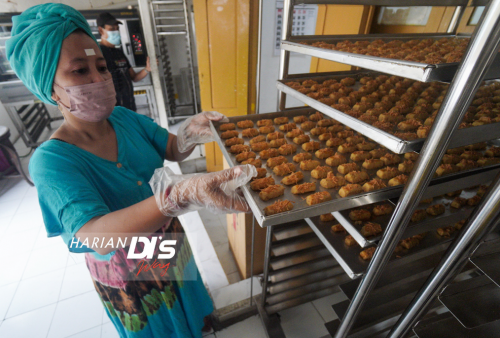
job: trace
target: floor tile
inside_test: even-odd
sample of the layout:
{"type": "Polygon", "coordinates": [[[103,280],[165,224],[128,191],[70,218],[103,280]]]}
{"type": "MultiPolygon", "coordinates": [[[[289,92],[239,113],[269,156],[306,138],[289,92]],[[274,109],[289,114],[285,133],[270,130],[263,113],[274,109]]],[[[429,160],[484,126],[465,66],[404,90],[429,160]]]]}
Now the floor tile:
{"type": "Polygon", "coordinates": [[[287,338],[301,338],[305,337],[312,338],[317,338],[322,337],[328,334],[328,332],[325,327],[323,319],[311,303],[306,303],[299,306],[279,312],[281,319],[281,325],[287,338]],[[303,324],[307,323],[307,325],[303,324]]]}
{"type": "MultiPolygon", "coordinates": [[[[260,318],[256,315],[249,318],[241,322],[235,324],[227,328],[216,333],[217,338],[232,338],[236,337],[241,338],[267,338],[266,334],[260,318]]],[[[300,338],[311,337],[306,334],[300,338]]]]}
{"type": "MultiPolygon", "coordinates": [[[[237,283],[231,284],[218,289],[210,289],[210,290],[216,309],[220,309],[243,300],[250,298],[251,294],[250,290],[251,284],[251,278],[244,280],[237,283]]],[[[256,277],[254,277],[253,288],[253,296],[260,294],[262,290],[261,286],[256,277]]]]}
{"type": "Polygon", "coordinates": [[[9,179],[7,184],[0,190],[0,202],[3,200],[10,200],[10,201],[22,199],[25,195],[30,187],[26,181],[21,179],[9,179]]]}
{"type": "Polygon", "coordinates": [[[49,247],[51,247],[59,245],[65,245],[60,236],[52,237],[47,237],[47,233],[44,226],[39,231],[33,247],[34,250],[49,247]]]}
{"type": "Polygon", "coordinates": [[[114,326],[113,323],[109,322],[110,323],[103,324],[101,328],[101,338],[120,338],[119,335],[114,326]]]}
{"type": "Polygon", "coordinates": [[[0,327],[0,337],[17,338],[45,338],[49,330],[56,306],[56,304],[53,304],[7,319],[3,321],[0,327]]]}
{"type": "Polygon", "coordinates": [[[101,337],[101,332],[102,328],[101,325],[100,325],[91,329],[69,336],[66,337],[69,338],[97,338],[101,337]]]}
{"type": "Polygon", "coordinates": [[[84,331],[102,324],[102,314],[104,308],[95,290],[90,292],[58,302],[57,306],[47,338],[62,338],[84,331]]]}
{"type": "Polygon", "coordinates": [[[196,212],[192,212],[179,216],[179,219],[186,233],[195,232],[199,230],[204,228],[204,226],[202,220],[198,211],[194,211],[196,212]]]}
{"type": "Polygon", "coordinates": [[[219,214],[218,217],[219,217],[219,221],[222,227],[226,233],[227,235],[227,224],[228,226],[227,216],[229,215],[225,214],[219,214]]]}
{"type": "Polygon", "coordinates": [[[219,260],[226,275],[239,271],[235,261],[233,254],[230,249],[229,247],[229,243],[227,242],[220,245],[215,246],[214,248],[217,254],[219,260]]]}
{"type": "Polygon", "coordinates": [[[7,313],[6,318],[10,318],[57,302],[64,273],[64,269],[55,271],[24,280],[20,282],[15,295],[9,308],[7,313]]]}
{"type": "Polygon", "coordinates": [[[30,211],[36,210],[40,212],[41,212],[38,196],[37,190],[33,188],[32,190],[28,190],[28,191],[22,200],[18,211],[30,211]]]}
{"type": "Polygon", "coordinates": [[[9,233],[10,234],[5,233],[0,238],[0,257],[15,257],[25,252],[30,252],[33,248],[33,246],[37,238],[40,229],[36,230],[26,230],[15,234],[9,233]]]}
{"type": "Polygon", "coordinates": [[[206,227],[207,232],[211,242],[214,247],[228,242],[228,239],[227,234],[222,227],[219,222],[218,220],[215,226],[212,222],[204,223],[206,227]]]}
{"type": "MultiPolygon", "coordinates": [[[[21,279],[27,263],[30,256],[30,252],[24,252],[14,255],[6,256],[7,254],[0,254],[1,259],[0,262],[0,272],[8,271],[8,273],[0,273],[0,287],[10,284],[10,283],[19,282],[21,279]],[[6,257],[15,257],[12,259],[6,258],[6,257]]],[[[2,247],[2,243],[0,243],[0,248],[2,247]]]]}
{"type": "Polygon", "coordinates": [[[217,259],[217,255],[215,251],[213,246],[212,246],[206,230],[203,228],[198,231],[186,234],[196,259],[197,264],[204,261],[213,259],[217,259]]]}
{"type": "Polygon", "coordinates": [[[18,286],[18,283],[11,283],[11,284],[4,286],[0,288],[0,322],[4,319],[15,293],[18,286]]]}
{"type": "Polygon", "coordinates": [[[204,271],[203,277],[209,288],[210,292],[216,290],[225,286],[229,285],[227,278],[217,258],[216,257],[209,260],[204,261],[198,268],[204,271]]]}
{"type": "Polygon", "coordinates": [[[63,300],[72,297],[86,293],[90,291],[96,291],[91,277],[87,267],[85,263],[81,263],[67,267],[61,287],[61,291],[59,296],[59,300],[63,300]]]}
{"type": "Polygon", "coordinates": [[[111,322],[111,321],[107,314],[105,310],[103,311],[102,320],[102,324],[107,324],[105,323],[111,322]]]}
{"type": "Polygon", "coordinates": [[[340,291],[336,293],[316,300],[312,302],[313,306],[314,306],[321,316],[324,322],[329,322],[338,318],[333,310],[332,305],[339,303],[347,299],[347,297],[340,291]]]}
{"type": "Polygon", "coordinates": [[[16,234],[25,231],[37,231],[43,227],[43,219],[40,213],[35,210],[29,212],[25,212],[20,210],[18,210],[11,220],[8,228],[6,229],[5,234],[16,234]]]}
{"type": "Polygon", "coordinates": [[[4,218],[3,214],[1,217],[0,215],[0,236],[4,234],[8,227],[10,223],[12,218],[13,218],[13,215],[5,216],[4,218]]]}
{"type": "Polygon", "coordinates": [[[11,200],[7,201],[0,201],[0,213],[3,217],[12,216],[15,214],[20,204],[20,200],[11,200]]]}
{"type": "Polygon", "coordinates": [[[48,247],[33,250],[29,260],[26,266],[26,269],[23,275],[22,279],[26,279],[49,272],[65,268],[67,263],[68,255],[68,250],[63,243],[56,243],[55,245],[48,247]]]}
{"type": "Polygon", "coordinates": [[[227,277],[230,284],[233,284],[238,282],[242,280],[241,279],[239,272],[233,272],[235,273],[228,274],[227,277]]]}
{"type": "Polygon", "coordinates": [[[75,265],[76,264],[85,263],[85,254],[83,253],[77,253],[69,252],[68,255],[69,256],[68,259],[67,266],[75,265]]]}

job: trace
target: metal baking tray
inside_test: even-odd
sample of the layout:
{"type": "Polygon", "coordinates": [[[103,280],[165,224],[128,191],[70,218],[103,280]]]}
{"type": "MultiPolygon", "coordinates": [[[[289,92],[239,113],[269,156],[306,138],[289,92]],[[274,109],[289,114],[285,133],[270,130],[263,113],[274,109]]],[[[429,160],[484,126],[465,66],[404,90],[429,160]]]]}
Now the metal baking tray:
{"type": "MultiPolygon", "coordinates": [[[[363,250],[358,246],[353,246],[349,247],[344,244],[346,233],[331,233],[331,226],[336,222],[321,222],[318,217],[306,218],[306,221],[334,257],[343,268],[350,278],[354,279],[363,275],[367,268],[370,262],[369,260],[365,261],[359,257],[359,253],[363,250]]],[[[397,255],[393,254],[390,260],[391,266],[396,267],[401,266],[409,262],[429,255],[436,252],[442,251],[448,244],[454,236],[453,235],[448,238],[439,237],[435,232],[429,232],[419,245],[409,250],[405,250],[397,255]]]]}
{"type": "MultiPolygon", "coordinates": [[[[338,121],[365,136],[384,146],[394,152],[400,154],[413,151],[419,152],[423,145],[426,139],[418,139],[409,141],[401,139],[393,135],[348,115],[302,93],[286,85],[285,82],[296,81],[303,81],[309,79],[314,80],[319,82],[330,79],[341,79],[347,77],[352,77],[358,80],[365,76],[377,76],[381,73],[376,73],[364,71],[344,71],[346,72],[320,73],[313,75],[309,74],[295,74],[291,77],[284,80],[278,80],[276,84],[279,90],[299,100],[309,106],[338,121]]],[[[485,125],[456,130],[453,134],[449,147],[453,148],[485,141],[495,139],[499,137],[500,123],[493,123],[485,125]]],[[[358,81],[353,88],[359,88],[360,85],[358,81]]]]}
{"type": "Polygon", "coordinates": [[[418,338],[433,338],[437,337],[444,338],[469,338],[476,337],[489,338],[498,337],[498,333],[500,330],[500,320],[495,321],[478,327],[473,329],[468,329],[462,326],[456,318],[450,312],[446,312],[433,317],[419,321],[415,326],[413,330],[418,338]]]}
{"type": "Polygon", "coordinates": [[[500,269],[497,268],[500,266],[500,239],[495,240],[487,241],[481,243],[475,251],[472,257],[468,259],[483,273],[487,276],[500,288],[500,269]]]}
{"type": "MultiPolygon", "coordinates": [[[[281,42],[281,49],[289,51],[312,56],[328,60],[394,75],[400,76],[424,82],[438,81],[445,82],[450,82],[453,78],[460,62],[437,64],[429,64],[411,61],[385,58],[339,51],[305,45],[299,42],[306,42],[311,43],[319,41],[329,43],[335,43],[345,41],[361,41],[365,40],[369,41],[380,40],[387,41],[398,40],[407,41],[415,39],[433,39],[438,40],[442,38],[470,38],[470,35],[458,34],[459,35],[451,34],[397,34],[393,35],[381,34],[371,34],[367,35],[355,35],[297,36],[281,42]]],[[[500,57],[498,54],[493,63],[486,76],[486,79],[494,79],[500,77],[500,57]]]]}
{"type": "MultiPolygon", "coordinates": [[[[442,227],[452,225],[457,222],[468,217],[475,207],[467,205],[459,209],[452,208],[450,205],[454,197],[441,196],[437,198],[434,198],[432,202],[419,204],[416,209],[425,209],[436,204],[445,204],[445,212],[437,216],[432,216],[428,215],[423,221],[409,223],[402,237],[405,238],[442,227]]],[[[349,218],[350,209],[331,213],[346,230],[358,243],[363,248],[370,246],[376,243],[381,239],[381,235],[368,238],[364,237],[360,231],[365,222],[362,224],[357,224],[349,218]]],[[[371,221],[380,224],[384,232],[389,223],[393,213],[385,215],[379,216],[373,216],[371,221]]],[[[476,190],[468,190],[462,192],[460,197],[467,198],[471,198],[476,194],[476,190]]],[[[387,203],[391,204],[395,207],[397,202],[387,201],[366,206],[370,210],[378,204],[382,204],[387,203]]]]}
{"type": "MultiPolygon", "coordinates": [[[[403,190],[403,186],[389,187],[375,191],[342,198],[338,194],[334,189],[326,189],[320,186],[318,180],[311,178],[310,171],[304,171],[304,182],[317,182],[317,191],[327,191],[331,193],[332,200],[324,203],[308,206],[305,200],[305,195],[293,195],[290,188],[286,188],[284,195],[279,199],[287,199],[294,202],[294,208],[290,211],[270,216],[265,216],[264,209],[278,199],[265,202],[261,200],[257,192],[251,190],[248,184],[242,187],[242,191],[258,223],[262,227],[281,224],[336,211],[347,209],[398,197],[403,190]]],[[[490,181],[492,175],[497,172],[500,165],[465,171],[441,177],[433,180],[426,193],[437,195],[444,190],[450,191],[460,189],[456,187],[465,177],[467,181],[480,179],[472,174],[476,174],[482,177],[493,168],[498,169],[486,176],[490,181]]],[[[230,122],[234,123],[245,120],[257,121],[263,119],[272,119],[276,117],[285,116],[292,118],[299,115],[307,115],[315,112],[309,108],[302,108],[273,113],[238,116],[229,118],[230,122]]],[[[238,165],[234,155],[229,153],[220,135],[219,127],[221,123],[212,121],[211,126],[212,132],[217,135],[216,140],[222,152],[230,167],[238,165]]],[[[268,167],[268,175],[272,176],[278,184],[283,177],[275,175],[268,167]]],[[[292,159],[294,154],[286,156],[289,163],[295,163],[292,159]]],[[[373,176],[377,170],[364,170],[373,176]]],[[[313,136],[306,132],[313,140],[318,141],[317,136],[313,136]]],[[[304,152],[299,145],[296,153],[304,152]]],[[[324,166],[326,160],[318,160],[324,166]]],[[[250,139],[244,138],[246,145],[250,139]]],[[[236,129],[241,132],[241,128],[236,129]]],[[[264,162],[262,167],[266,167],[264,162]]]]}
{"type": "Polygon", "coordinates": [[[486,276],[482,275],[477,277],[449,284],[438,297],[441,302],[455,317],[465,328],[472,329],[487,324],[494,321],[500,320],[500,288],[486,276]]]}

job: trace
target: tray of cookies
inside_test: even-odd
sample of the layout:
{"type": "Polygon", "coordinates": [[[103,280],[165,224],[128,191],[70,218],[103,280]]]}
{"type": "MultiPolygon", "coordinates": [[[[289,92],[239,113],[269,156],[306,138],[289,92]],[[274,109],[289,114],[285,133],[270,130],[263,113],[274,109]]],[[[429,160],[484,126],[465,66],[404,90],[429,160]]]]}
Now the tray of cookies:
{"type": "MultiPolygon", "coordinates": [[[[399,154],[411,151],[419,151],[429,133],[440,106],[448,89],[448,84],[435,82],[425,83],[399,77],[364,71],[324,73],[311,76],[311,74],[299,74],[277,82],[278,89],[333,118],[363,135],[372,139],[394,152],[399,154]]],[[[499,138],[500,81],[489,81],[480,87],[459,128],[454,134],[450,142],[450,147],[456,147],[499,138]]]]}
{"type": "MultiPolygon", "coordinates": [[[[452,80],[470,40],[470,35],[460,34],[413,34],[409,35],[405,34],[388,35],[384,34],[371,34],[365,35],[296,36],[281,42],[281,48],[285,50],[372,70],[425,82],[435,81],[448,82],[452,80]]],[[[495,79],[500,77],[500,60],[498,56],[486,76],[487,79],[495,79]]]]}
{"type": "MultiPolygon", "coordinates": [[[[481,185],[479,189],[469,189],[459,190],[436,197],[422,200],[409,223],[403,236],[405,238],[413,236],[431,230],[438,230],[441,235],[451,234],[455,229],[450,226],[468,217],[471,213],[486,191],[487,186],[481,185]]],[[[391,201],[386,201],[361,207],[332,213],[333,217],[339,222],[342,227],[337,227],[339,231],[345,229],[354,240],[363,248],[370,246],[376,243],[380,240],[382,234],[388,226],[397,201],[391,201]]]]}
{"type": "MultiPolygon", "coordinates": [[[[351,279],[355,279],[363,275],[366,270],[373,255],[377,246],[371,246],[367,248],[360,247],[356,241],[344,230],[339,230],[340,224],[334,219],[327,219],[321,220],[320,216],[307,218],[306,221],[319,238],[342,267],[351,279]]],[[[410,261],[416,260],[444,250],[457,232],[452,233],[448,236],[441,236],[435,231],[427,231],[401,240],[390,259],[389,264],[394,267],[402,266],[410,261]]]]}
{"type": "MultiPolygon", "coordinates": [[[[397,197],[401,192],[411,170],[416,153],[397,155],[324,115],[309,108],[300,108],[274,113],[231,117],[229,123],[212,122],[211,126],[225,159],[231,167],[240,164],[254,164],[258,169],[258,176],[241,188],[260,226],[276,225],[336,211],[347,209],[397,197]]],[[[427,193],[438,195],[437,191],[451,185],[457,190],[467,176],[467,182],[481,180],[485,177],[490,180],[492,175],[500,169],[500,165],[484,168],[468,168],[464,171],[444,170],[432,181],[427,193]]]]}

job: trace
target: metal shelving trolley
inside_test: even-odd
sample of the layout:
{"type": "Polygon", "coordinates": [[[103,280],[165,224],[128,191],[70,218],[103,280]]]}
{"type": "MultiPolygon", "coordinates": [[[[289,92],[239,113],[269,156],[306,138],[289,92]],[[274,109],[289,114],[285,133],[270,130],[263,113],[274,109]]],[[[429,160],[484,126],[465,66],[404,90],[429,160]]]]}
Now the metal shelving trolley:
{"type": "MultiPolygon", "coordinates": [[[[397,159],[399,173],[404,172],[405,182],[392,184],[378,173],[381,190],[362,189],[346,196],[321,185],[319,192],[329,191],[329,201],[308,206],[303,199],[295,197],[286,190],[282,198],[294,202],[289,211],[269,216],[258,194],[248,186],[242,189],[259,224],[267,230],[262,293],[258,298],[257,306],[270,337],[284,337],[277,314],[281,310],[325,296],[340,289],[348,299],[331,305],[339,319],[325,324],[332,337],[497,337],[500,326],[500,305],[499,234],[496,226],[500,218],[500,161],[485,159],[493,157],[500,134],[500,120],[494,112],[497,99],[488,95],[500,88],[495,80],[500,78],[500,1],[431,0],[285,0],[278,89],[280,94],[279,112],[263,115],[232,118],[231,122],[270,119],[283,115],[291,119],[300,115],[335,120],[324,124],[342,130],[344,139],[361,139],[364,146],[393,153],[382,161],[381,156],[369,155],[384,166],[392,159],[397,159]],[[457,6],[446,34],[326,36],[291,36],[294,6],[301,4],[333,4],[387,6],[457,6]],[[359,67],[349,72],[302,74],[289,75],[289,60],[291,51],[359,67]],[[395,49],[389,59],[382,49],[403,46],[418,52],[420,42],[432,46],[438,40],[441,47],[451,41],[445,60],[428,58],[438,55],[431,51],[416,61],[395,49]],[[456,32],[466,6],[486,6],[473,34],[468,37],[456,32]],[[364,223],[352,216],[360,208],[374,212],[381,203],[388,212],[367,218],[382,227],[374,237],[364,223]],[[286,108],[286,99],[289,94],[310,107],[286,108]],[[474,155],[478,163],[467,161],[474,155]]],[[[220,137],[219,144],[230,166],[240,162],[220,137]]],[[[301,125],[312,145],[325,140],[301,125]]],[[[335,178],[341,181],[348,177],[338,169],[338,163],[329,169],[335,178]]],[[[340,152],[347,156],[355,150],[345,150],[358,143],[347,141],[340,152]]],[[[293,163],[292,155],[286,153],[283,162],[293,163]]],[[[372,168],[359,169],[372,178],[372,168]]],[[[310,181],[312,174],[304,172],[304,182],[310,181]]],[[[283,179],[271,172],[272,181],[283,179]]],[[[220,134],[219,123],[212,126],[220,134]]],[[[323,158],[319,157],[318,165],[324,166],[323,158]]]]}
{"type": "Polygon", "coordinates": [[[145,32],[145,38],[157,53],[160,85],[164,100],[169,123],[173,124],[196,114],[200,111],[200,107],[197,82],[197,74],[195,69],[194,50],[192,24],[188,0],[141,0],[139,5],[143,22],[147,22],[146,31],[150,26],[153,32],[145,32]],[[186,59],[188,66],[185,70],[186,76],[181,77],[182,85],[178,84],[174,89],[174,76],[171,68],[179,67],[178,63],[173,65],[171,53],[175,52],[169,44],[175,43],[174,36],[181,36],[185,38],[185,45],[186,59]]]}

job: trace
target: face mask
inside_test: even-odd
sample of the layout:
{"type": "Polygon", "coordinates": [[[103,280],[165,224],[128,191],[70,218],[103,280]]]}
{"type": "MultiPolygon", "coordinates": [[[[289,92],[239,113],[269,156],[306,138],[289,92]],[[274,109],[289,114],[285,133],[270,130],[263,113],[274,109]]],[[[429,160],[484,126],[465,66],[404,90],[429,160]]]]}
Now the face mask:
{"type": "Polygon", "coordinates": [[[121,44],[121,39],[120,32],[118,31],[105,31],[107,32],[107,36],[106,40],[112,44],[117,46],[121,44]]]}
{"type": "Polygon", "coordinates": [[[116,103],[116,94],[112,78],[105,81],[76,86],[64,87],[55,84],[66,92],[70,101],[70,107],[65,106],[62,102],[58,101],[58,103],[65,107],[72,114],[76,117],[89,122],[99,122],[108,118],[111,114],[116,103]]]}

